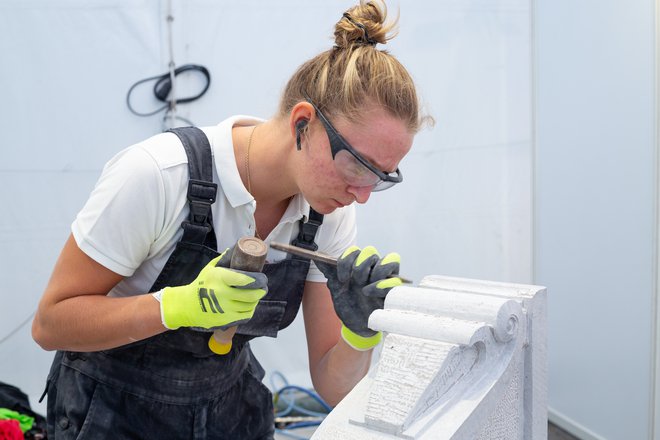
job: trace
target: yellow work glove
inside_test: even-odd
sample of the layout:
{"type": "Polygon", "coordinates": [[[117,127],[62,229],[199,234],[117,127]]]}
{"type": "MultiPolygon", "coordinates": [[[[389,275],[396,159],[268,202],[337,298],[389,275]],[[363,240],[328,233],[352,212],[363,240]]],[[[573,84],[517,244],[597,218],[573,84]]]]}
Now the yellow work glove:
{"type": "Polygon", "coordinates": [[[401,279],[395,276],[399,274],[400,256],[396,253],[390,253],[381,259],[376,249],[370,245],[361,250],[355,245],[346,250],[338,260],[336,267],[326,263],[314,262],[328,280],[328,286],[331,293],[335,311],[342,322],[341,335],[346,342],[357,350],[369,350],[378,344],[382,338],[382,334],[373,330],[368,327],[368,318],[374,310],[383,308],[386,295],[394,287],[402,284],[401,279]]]}
{"type": "Polygon", "coordinates": [[[208,263],[191,284],[182,286],[164,288],[161,292],[160,297],[161,318],[165,327],[169,329],[176,329],[182,327],[197,327],[207,329],[225,329],[248,321],[253,315],[258,302],[267,292],[267,276],[260,272],[248,272],[218,266],[228,260],[227,251],[208,263]]]}

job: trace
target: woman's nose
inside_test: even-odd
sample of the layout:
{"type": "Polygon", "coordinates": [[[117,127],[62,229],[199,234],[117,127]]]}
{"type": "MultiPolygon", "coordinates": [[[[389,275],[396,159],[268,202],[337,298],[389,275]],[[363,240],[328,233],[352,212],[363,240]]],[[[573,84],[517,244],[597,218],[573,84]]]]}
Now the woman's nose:
{"type": "Polygon", "coordinates": [[[362,187],[349,186],[346,191],[353,195],[357,203],[363,204],[366,203],[370,196],[374,186],[362,187]]]}

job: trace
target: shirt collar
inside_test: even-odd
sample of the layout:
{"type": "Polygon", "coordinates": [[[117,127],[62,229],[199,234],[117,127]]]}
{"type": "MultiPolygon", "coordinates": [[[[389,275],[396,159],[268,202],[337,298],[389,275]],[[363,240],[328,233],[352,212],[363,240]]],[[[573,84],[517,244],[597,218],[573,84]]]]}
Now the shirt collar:
{"type": "Polygon", "coordinates": [[[300,220],[302,217],[306,223],[310,207],[309,203],[305,200],[301,193],[294,195],[282,217],[282,223],[287,222],[294,222],[300,220]]]}
{"type": "Polygon", "coordinates": [[[255,125],[264,122],[264,120],[253,116],[235,115],[221,122],[212,133],[211,140],[212,149],[214,154],[214,161],[220,184],[225,195],[232,207],[235,207],[251,203],[254,199],[243,184],[237,167],[237,163],[234,151],[232,133],[232,128],[236,126],[244,126],[255,125]]]}
{"type": "MultiPolygon", "coordinates": [[[[221,187],[231,206],[235,207],[252,203],[254,199],[242,182],[237,166],[236,157],[234,153],[232,133],[232,128],[236,126],[247,126],[254,125],[264,122],[264,119],[251,116],[237,115],[220,122],[210,136],[215,165],[221,187]]],[[[302,218],[307,222],[310,205],[301,194],[295,194],[283,215],[281,223],[296,222],[302,218]]]]}

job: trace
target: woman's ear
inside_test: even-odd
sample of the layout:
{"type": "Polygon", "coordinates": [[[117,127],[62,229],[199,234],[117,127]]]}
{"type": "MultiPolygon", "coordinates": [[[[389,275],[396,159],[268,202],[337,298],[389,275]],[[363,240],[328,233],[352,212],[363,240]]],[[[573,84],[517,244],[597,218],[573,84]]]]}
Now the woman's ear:
{"type": "Polygon", "coordinates": [[[301,131],[306,127],[307,127],[309,121],[306,119],[300,119],[300,120],[296,122],[296,142],[297,150],[300,151],[301,149],[301,131]]]}
{"type": "Polygon", "coordinates": [[[311,118],[315,116],[315,112],[313,106],[309,103],[305,101],[301,101],[292,108],[290,115],[290,127],[292,135],[295,137],[297,150],[301,150],[301,134],[308,125],[311,118]]]}

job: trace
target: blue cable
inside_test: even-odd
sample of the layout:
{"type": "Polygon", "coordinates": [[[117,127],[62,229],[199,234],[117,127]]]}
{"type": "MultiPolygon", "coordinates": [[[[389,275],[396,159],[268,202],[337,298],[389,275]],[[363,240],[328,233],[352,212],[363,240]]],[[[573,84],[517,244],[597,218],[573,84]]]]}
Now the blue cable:
{"type": "MultiPolygon", "coordinates": [[[[281,399],[289,405],[283,410],[275,413],[276,418],[288,415],[294,410],[302,414],[315,417],[325,418],[328,414],[306,409],[296,404],[296,399],[292,392],[298,391],[307,395],[316,401],[329,413],[332,409],[316,392],[296,385],[290,385],[285,377],[282,373],[276,371],[271,374],[271,386],[276,389],[274,378],[278,378],[286,385],[277,391],[274,395],[276,399],[281,399]]],[[[292,423],[281,429],[276,428],[275,432],[296,440],[308,440],[308,438],[299,436],[288,431],[290,430],[307,427],[315,427],[320,425],[322,420],[318,421],[309,421],[292,423]]]]}
{"type": "Polygon", "coordinates": [[[281,372],[277,371],[272,371],[270,380],[272,389],[276,391],[277,387],[274,382],[274,377],[279,377],[284,384],[284,386],[288,386],[289,384],[288,380],[286,378],[281,372]]]}
{"type": "Polygon", "coordinates": [[[303,392],[311,397],[324,407],[328,412],[328,413],[332,411],[332,407],[331,407],[316,393],[305,388],[294,385],[287,385],[278,391],[278,395],[285,391],[292,390],[303,392]]]}
{"type": "Polygon", "coordinates": [[[282,395],[278,392],[276,395],[286,402],[288,403],[288,407],[285,410],[281,411],[275,413],[275,417],[282,417],[287,415],[291,413],[295,406],[295,399],[291,400],[289,400],[285,399],[283,395],[282,395]]]}
{"type": "Polygon", "coordinates": [[[301,428],[307,427],[318,426],[321,424],[321,421],[309,421],[305,422],[302,422],[292,423],[286,426],[286,430],[301,428]]]}
{"type": "Polygon", "coordinates": [[[288,399],[289,391],[295,391],[290,389],[283,392],[280,396],[282,400],[288,403],[288,407],[285,409],[276,413],[275,416],[280,418],[289,414],[294,410],[302,414],[310,416],[319,417],[324,417],[328,415],[325,413],[309,410],[296,404],[295,396],[290,400],[288,399]]]}
{"type": "MultiPolygon", "coordinates": [[[[284,396],[280,396],[280,392],[279,391],[275,392],[275,397],[281,397],[284,401],[288,403],[288,407],[285,410],[274,413],[276,417],[282,417],[287,415],[294,409],[295,405],[295,399],[291,400],[285,399],[284,396]]],[[[280,372],[276,370],[272,372],[270,379],[272,390],[278,390],[274,380],[275,377],[279,377],[284,384],[285,387],[289,385],[289,383],[285,376],[280,372]]]]}
{"type": "Polygon", "coordinates": [[[308,437],[304,437],[291,433],[287,432],[286,430],[280,429],[275,429],[275,432],[284,436],[285,436],[298,440],[309,440],[309,438],[308,437]]]}
{"type": "Polygon", "coordinates": [[[293,407],[293,411],[294,410],[300,413],[308,416],[319,417],[324,417],[328,415],[328,413],[323,413],[310,410],[309,410],[298,405],[294,403],[293,407]]]}

